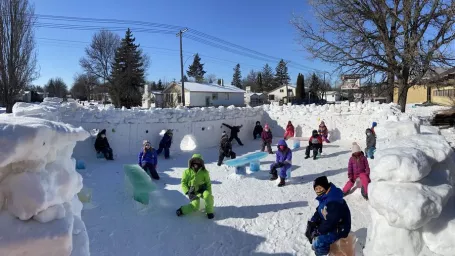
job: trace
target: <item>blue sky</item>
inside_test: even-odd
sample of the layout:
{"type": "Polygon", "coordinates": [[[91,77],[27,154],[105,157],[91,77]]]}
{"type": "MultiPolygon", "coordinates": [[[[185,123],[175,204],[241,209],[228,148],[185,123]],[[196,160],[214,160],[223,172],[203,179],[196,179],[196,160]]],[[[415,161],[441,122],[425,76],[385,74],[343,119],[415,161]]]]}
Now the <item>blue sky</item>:
{"type": "MultiPolygon", "coordinates": [[[[297,33],[290,23],[293,13],[304,14],[310,10],[305,0],[286,0],[282,1],[246,0],[213,1],[205,0],[169,0],[165,1],[149,0],[83,0],[73,1],[51,0],[34,0],[36,14],[94,18],[116,19],[142,21],[188,27],[259,52],[303,65],[309,68],[289,68],[292,83],[294,83],[299,72],[306,74],[314,69],[330,71],[330,66],[311,59],[296,42],[297,33]]],[[[38,27],[36,33],[38,48],[38,58],[40,70],[40,78],[33,83],[41,86],[53,77],[62,77],[68,86],[72,86],[74,74],[82,71],[79,65],[79,59],[84,56],[84,49],[88,44],[96,31],[87,31],[47,28],[38,27]]],[[[173,34],[165,34],[134,32],[135,25],[131,25],[136,42],[144,46],[143,50],[151,57],[151,64],[147,74],[147,80],[171,80],[180,78],[179,39],[173,34]]],[[[185,68],[192,62],[191,54],[200,53],[207,74],[213,74],[229,83],[232,79],[233,69],[236,63],[240,62],[243,78],[251,69],[260,70],[266,62],[228,52],[184,38],[184,61],[188,59],[185,68]]],[[[39,20],[39,22],[66,24],[83,24],[78,22],[39,20]]],[[[106,26],[126,27],[129,25],[108,24],[106,26]]],[[[270,66],[274,69],[278,63],[269,61],[270,66]]],[[[122,38],[125,32],[117,32],[122,38]]],[[[86,23],[82,25],[99,25],[86,23]]]]}

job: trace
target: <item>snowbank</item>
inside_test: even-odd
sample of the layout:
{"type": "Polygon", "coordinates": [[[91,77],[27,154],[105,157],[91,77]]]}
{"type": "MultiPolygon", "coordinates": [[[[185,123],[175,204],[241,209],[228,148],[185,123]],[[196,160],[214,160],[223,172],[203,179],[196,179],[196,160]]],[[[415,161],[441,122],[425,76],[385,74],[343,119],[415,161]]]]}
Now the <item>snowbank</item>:
{"type": "Polygon", "coordinates": [[[75,217],[79,218],[77,225],[81,227],[80,206],[75,203],[75,197],[82,187],[82,178],[75,170],[75,160],[71,158],[76,142],[84,140],[90,136],[83,128],[76,128],[70,125],[34,118],[0,116],[0,128],[2,135],[0,142],[0,206],[0,222],[4,224],[0,232],[0,255],[70,255],[73,247],[73,238],[80,241],[79,236],[83,237],[88,235],[81,232],[74,234],[73,229],[75,217]]]}
{"type": "Polygon", "coordinates": [[[446,226],[448,219],[445,208],[448,201],[453,201],[453,189],[455,173],[454,154],[452,149],[443,136],[438,135],[438,130],[425,127],[421,129],[419,122],[409,121],[388,121],[376,130],[378,137],[378,145],[377,158],[373,161],[371,175],[372,182],[369,187],[370,210],[372,219],[368,233],[367,243],[364,251],[365,255],[373,256],[380,255],[420,255],[425,246],[435,253],[442,255],[453,255],[455,247],[447,238],[439,240],[438,237],[449,236],[455,232],[455,227],[449,225],[445,230],[434,226],[446,226]]]}
{"type": "MultiPolygon", "coordinates": [[[[222,131],[230,132],[227,127],[222,126],[222,122],[231,125],[243,125],[239,137],[243,140],[251,140],[254,127],[256,121],[262,121],[263,115],[262,107],[253,108],[249,107],[241,108],[232,106],[228,107],[191,108],[191,109],[181,107],[173,109],[152,109],[146,110],[137,108],[133,109],[116,109],[111,106],[96,105],[90,106],[83,106],[74,102],[56,103],[51,101],[38,105],[23,103],[14,104],[13,113],[15,117],[37,117],[66,123],[82,127],[87,130],[99,130],[106,129],[110,144],[116,156],[136,154],[141,147],[144,139],[149,139],[157,148],[161,138],[159,134],[163,129],[174,129],[173,144],[171,148],[172,153],[187,151],[189,146],[193,145],[200,149],[213,147],[218,145],[222,131]]],[[[93,144],[95,139],[96,132],[92,138],[76,145],[75,156],[94,156],[93,144]]]]}

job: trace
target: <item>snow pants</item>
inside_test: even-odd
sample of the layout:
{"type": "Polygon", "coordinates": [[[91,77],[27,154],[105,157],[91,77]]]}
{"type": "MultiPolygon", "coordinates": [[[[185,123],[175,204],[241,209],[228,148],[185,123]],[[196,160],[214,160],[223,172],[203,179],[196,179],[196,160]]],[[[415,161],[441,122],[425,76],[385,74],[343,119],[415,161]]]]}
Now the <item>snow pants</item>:
{"type": "Polygon", "coordinates": [[[148,163],[142,163],[142,167],[144,171],[150,175],[152,179],[159,180],[160,178],[156,170],[156,166],[152,164],[148,163]]]}
{"type": "Polygon", "coordinates": [[[328,134],[325,135],[322,135],[322,138],[324,142],[329,143],[331,142],[328,140],[328,134]]]}
{"type": "Polygon", "coordinates": [[[238,136],[233,137],[232,135],[229,139],[230,143],[231,142],[235,139],[240,146],[243,146],[243,144],[239,138],[238,137],[238,136]]]}
{"type": "Polygon", "coordinates": [[[355,184],[356,179],[359,177],[362,185],[362,194],[368,195],[368,185],[370,181],[370,180],[369,176],[365,173],[361,173],[357,175],[359,176],[354,176],[354,182],[353,182],[350,180],[348,180],[348,181],[343,188],[343,193],[348,193],[355,184]]]}
{"type": "Polygon", "coordinates": [[[261,133],[254,133],[253,135],[255,141],[257,138],[261,138],[261,133]]]}
{"type": "Polygon", "coordinates": [[[109,160],[113,160],[113,152],[111,148],[109,147],[105,148],[104,147],[101,151],[102,154],[104,155],[105,159],[109,160]]]}
{"type": "Polygon", "coordinates": [[[374,159],[374,153],[376,149],[375,147],[370,147],[372,148],[367,148],[365,149],[366,155],[367,158],[374,159]]]}
{"type": "Polygon", "coordinates": [[[261,151],[264,152],[264,151],[267,146],[267,149],[268,153],[272,153],[273,152],[271,146],[271,142],[268,142],[262,141],[261,151]]]}
{"type": "Polygon", "coordinates": [[[321,154],[322,152],[322,144],[314,144],[311,146],[307,146],[306,151],[306,156],[310,157],[310,151],[313,150],[313,157],[316,157],[317,153],[318,155],[318,150],[321,154]]]}
{"type": "Polygon", "coordinates": [[[231,159],[235,159],[236,157],[236,153],[232,151],[228,154],[224,153],[225,152],[220,152],[217,165],[220,166],[221,166],[222,163],[225,157],[230,157],[231,159]]]}
{"type": "Polygon", "coordinates": [[[319,256],[328,255],[330,250],[330,246],[339,239],[338,235],[335,233],[328,233],[328,234],[317,236],[313,241],[313,242],[312,246],[316,256],[319,256]]]}
{"type": "Polygon", "coordinates": [[[204,191],[202,195],[200,193],[197,198],[186,205],[181,207],[182,213],[185,215],[199,210],[200,206],[200,198],[204,199],[205,205],[205,210],[207,214],[210,213],[214,213],[214,199],[212,195],[208,190],[204,191]]]}
{"type": "Polygon", "coordinates": [[[160,144],[158,151],[157,149],[157,153],[159,156],[164,149],[164,153],[165,159],[168,159],[170,156],[170,149],[169,147],[165,147],[161,145],[160,144]]]}
{"type": "Polygon", "coordinates": [[[273,175],[278,174],[277,171],[278,168],[280,168],[280,169],[279,177],[285,179],[287,175],[286,172],[293,166],[290,164],[286,164],[282,167],[281,168],[279,167],[278,163],[274,163],[270,165],[271,174],[273,175]]]}

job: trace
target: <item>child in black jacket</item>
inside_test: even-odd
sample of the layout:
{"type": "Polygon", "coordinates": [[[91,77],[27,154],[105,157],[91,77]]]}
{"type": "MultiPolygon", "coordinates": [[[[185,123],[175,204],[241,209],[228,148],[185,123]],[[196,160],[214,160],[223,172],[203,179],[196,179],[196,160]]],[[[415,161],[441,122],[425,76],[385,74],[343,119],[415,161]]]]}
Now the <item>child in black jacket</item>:
{"type": "Polygon", "coordinates": [[[220,167],[224,159],[224,157],[230,157],[231,159],[235,159],[236,157],[235,151],[234,153],[232,150],[232,146],[227,134],[224,132],[223,131],[220,143],[219,153],[219,157],[217,165],[220,167]]]}

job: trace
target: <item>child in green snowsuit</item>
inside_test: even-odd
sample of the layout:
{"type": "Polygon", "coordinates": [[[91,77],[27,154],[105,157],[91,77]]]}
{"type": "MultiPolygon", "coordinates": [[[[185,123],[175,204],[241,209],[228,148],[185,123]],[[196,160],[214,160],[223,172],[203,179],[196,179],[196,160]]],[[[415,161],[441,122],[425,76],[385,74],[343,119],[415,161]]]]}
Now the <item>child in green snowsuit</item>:
{"type": "Polygon", "coordinates": [[[189,161],[189,168],[184,171],[181,181],[182,191],[188,196],[190,200],[190,204],[180,207],[176,212],[177,216],[185,215],[199,210],[201,197],[205,202],[205,208],[207,216],[210,219],[214,218],[214,200],[212,195],[211,182],[210,178],[209,173],[205,168],[204,162],[202,156],[199,154],[194,154],[189,161]]]}

